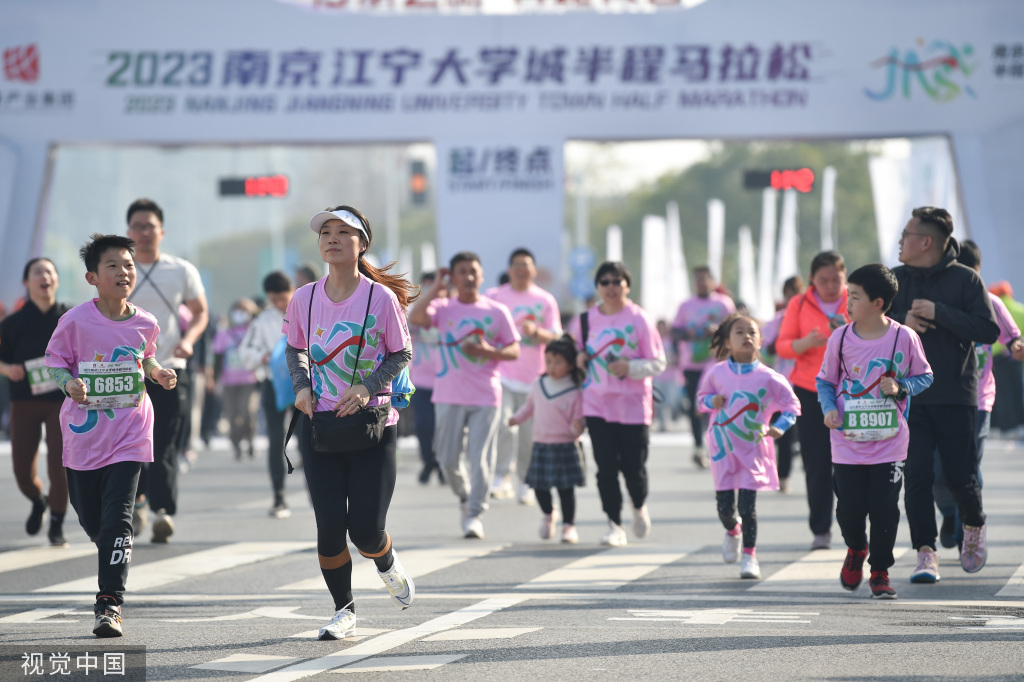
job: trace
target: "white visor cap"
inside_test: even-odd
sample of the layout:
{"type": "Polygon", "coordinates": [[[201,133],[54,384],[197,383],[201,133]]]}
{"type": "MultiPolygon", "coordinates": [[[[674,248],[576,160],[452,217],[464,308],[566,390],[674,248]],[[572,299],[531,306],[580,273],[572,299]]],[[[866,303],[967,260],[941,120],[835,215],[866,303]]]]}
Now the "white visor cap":
{"type": "Polygon", "coordinates": [[[359,230],[362,234],[364,239],[369,243],[369,236],[359,217],[347,210],[340,210],[336,211],[322,211],[315,214],[310,220],[309,224],[312,231],[319,235],[321,228],[326,221],[337,219],[355,229],[359,230]]]}

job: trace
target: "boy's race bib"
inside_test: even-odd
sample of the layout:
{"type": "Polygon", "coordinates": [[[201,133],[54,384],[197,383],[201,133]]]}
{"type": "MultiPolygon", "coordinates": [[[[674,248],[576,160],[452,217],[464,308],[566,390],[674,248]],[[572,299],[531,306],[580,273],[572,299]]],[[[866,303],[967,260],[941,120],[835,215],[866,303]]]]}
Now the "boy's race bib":
{"type": "Polygon", "coordinates": [[[51,379],[46,367],[44,358],[41,357],[26,361],[23,363],[32,395],[40,395],[52,392],[58,390],[57,384],[51,379]]]}
{"type": "Polygon", "coordinates": [[[112,362],[79,362],[79,378],[84,382],[87,394],[85,403],[80,404],[80,408],[92,410],[132,407],[137,407],[141,402],[145,387],[143,376],[138,362],[134,360],[112,362]]]}
{"type": "Polygon", "coordinates": [[[845,437],[849,440],[857,442],[868,442],[885,440],[896,436],[899,430],[897,407],[890,399],[849,399],[844,403],[843,430],[845,437]]]}

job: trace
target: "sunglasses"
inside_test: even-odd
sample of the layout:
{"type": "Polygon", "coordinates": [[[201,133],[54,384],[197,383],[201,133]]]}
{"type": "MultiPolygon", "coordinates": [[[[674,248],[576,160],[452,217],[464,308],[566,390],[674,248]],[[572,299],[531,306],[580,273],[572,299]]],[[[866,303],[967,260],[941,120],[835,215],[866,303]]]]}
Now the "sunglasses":
{"type": "Polygon", "coordinates": [[[620,279],[602,279],[597,282],[601,286],[620,286],[624,280],[620,279]]]}

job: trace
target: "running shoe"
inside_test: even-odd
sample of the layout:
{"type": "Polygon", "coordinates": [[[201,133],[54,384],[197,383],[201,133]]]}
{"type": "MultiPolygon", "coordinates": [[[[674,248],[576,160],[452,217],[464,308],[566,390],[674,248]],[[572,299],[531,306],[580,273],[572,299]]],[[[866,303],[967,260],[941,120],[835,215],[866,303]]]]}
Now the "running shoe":
{"type": "Polygon", "coordinates": [[[634,508],[634,515],[633,530],[635,537],[642,539],[648,536],[650,532],[652,524],[647,505],[645,504],[638,508],[634,508]]]}
{"type": "Polygon", "coordinates": [[[484,530],[481,518],[478,516],[472,516],[468,518],[464,528],[464,537],[467,539],[485,539],[484,530]]]}
{"type": "Polygon", "coordinates": [[[986,563],[987,559],[986,525],[975,527],[964,525],[963,530],[964,534],[960,560],[963,570],[969,573],[974,573],[980,571],[986,563]]]}
{"type": "Polygon", "coordinates": [[[152,543],[167,543],[169,538],[174,532],[174,525],[171,516],[167,514],[165,510],[162,509],[155,512],[155,518],[153,524],[153,530],[152,543]]]}
{"type": "Polygon", "coordinates": [[[335,640],[353,637],[356,635],[356,615],[346,607],[342,609],[337,610],[331,621],[326,625],[319,629],[318,640],[335,640]]]}
{"type": "Polygon", "coordinates": [[[63,534],[63,515],[51,514],[51,518],[48,536],[51,546],[56,547],[63,547],[69,545],[63,534]]]}
{"type": "Polygon", "coordinates": [[[872,571],[869,580],[869,584],[872,594],[872,598],[881,599],[897,599],[897,594],[895,590],[892,586],[887,571],[872,571]]]}
{"type": "Polygon", "coordinates": [[[34,535],[38,534],[42,526],[47,509],[47,499],[45,495],[42,495],[32,502],[32,508],[29,516],[25,524],[26,533],[29,535],[34,535]]]}
{"type": "Polygon", "coordinates": [[[692,459],[695,465],[699,469],[707,469],[709,465],[708,457],[703,447],[698,446],[695,447],[692,455],[692,459]]]}
{"type": "Polygon", "coordinates": [[[722,554],[724,562],[730,564],[738,561],[742,545],[742,528],[740,523],[737,523],[733,531],[727,531],[725,534],[722,547],[722,554]]]}
{"type": "Polygon", "coordinates": [[[843,588],[849,591],[856,590],[861,584],[863,577],[863,564],[869,553],[867,548],[857,551],[848,548],[847,555],[840,573],[840,581],[843,588]]]}
{"type": "Polygon", "coordinates": [[[531,506],[535,504],[536,500],[535,494],[533,489],[525,483],[521,483],[519,486],[516,497],[520,505],[531,506]]]}
{"type": "Polygon", "coordinates": [[[133,511],[132,518],[133,536],[139,536],[146,527],[148,523],[148,514],[146,504],[145,502],[136,502],[133,511]]]}
{"type": "Polygon", "coordinates": [[[510,475],[504,475],[495,480],[490,492],[491,498],[499,500],[507,500],[515,497],[515,490],[510,475]]]}
{"type": "Polygon", "coordinates": [[[935,583],[941,580],[938,570],[939,558],[937,553],[932,547],[924,546],[919,549],[917,556],[917,567],[910,577],[911,583],[935,583]]]}
{"type": "Polygon", "coordinates": [[[433,465],[429,464],[424,464],[418,476],[418,482],[422,485],[427,485],[429,482],[430,476],[433,471],[433,465]]]}
{"type": "Polygon", "coordinates": [[[556,523],[555,515],[553,511],[551,514],[543,514],[540,525],[539,532],[540,538],[543,540],[549,540],[554,536],[556,523]]]}
{"type": "Polygon", "coordinates": [[[784,478],[779,480],[779,488],[778,492],[781,494],[789,494],[791,490],[790,483],[788,478],[784,478]]]}
{"type": "Polygon", "coordinates": [[[398,558],[397,552],[393,551],[393,563],[390,569],[383,572],[377,571],[391,596],[393,602],[399,610],[404,610],[410,606],[415,596],[415,585],[413,580],[405,570],[398,558]]]}
{"type": "Polygon", "coordinates": [[[945,548],[951,548],[957,546],[956,531],[956,515],[943,516],[942,523],[939,532],[939,538],[941,545],[945,548]]]}
{"type": "Polygon", "coordinates": [[[832,537],[831,531],[821,534],[815,534],[810,548],[812,551],[817,550],[826,550],[830,548],[832,537]]]}
{"type": "Polygon", "coordinates": [[[270,517],[281,519],[285,519],[291,517],[291,510],[283,500],[276,503],[268,512],[270,517]]]}
{"type": "Polygon", "coordinates": [[[94,609],[95,619],[94,623],[93,634],[101,638],[118,637],[123,636],[121,610],[119,606],[103,601],[95,604],[94,609]]]}
{"type": "Polygon", "coordinates": [[[605,546],[618,547],[626,546],[628,542],[627,536],[624,528],[620,525],[613,522],[609,522],[609,530],[601,539],[600,543],[605,546]]]}
{"type": "Polygon", "coordinates": [[[574,524],[563,524],[561,542],[568,544],[576,544],[579,540],[578,532],[574,524]]]}
{"type": "Polygon", "coordinates": [[[761,579],[761,574],[758,560],[754,554],[745,552],[742,554],[740,575],[741,579],[761,579]]]}

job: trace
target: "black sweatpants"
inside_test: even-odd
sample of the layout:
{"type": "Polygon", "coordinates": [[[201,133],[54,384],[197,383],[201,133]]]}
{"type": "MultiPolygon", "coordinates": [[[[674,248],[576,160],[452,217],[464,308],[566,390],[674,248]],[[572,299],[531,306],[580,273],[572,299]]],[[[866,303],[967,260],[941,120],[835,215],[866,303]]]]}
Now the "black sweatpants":
{"type": "Polygon", "coordinates": [[[834,464],[833,479],[837,501],[836,517],[847,547],[855,551],[870,550],[868,562],[872,571],[887,571],[895,562],[893,554],[900,518],[899,497],[904,475],[904,461],[868,465],[834,464]],[[870,518],[870,542],[867,534],[866,523],[870,518]]]}
{"type": "Polygon", "coordinates": [[[798,398],[801,406],[801,415],[797,417],[798,434],[804,466],[809,510],[809,525],[813,534],[819,535],[831,532],[833,512],[835,502],[832,481],[832,462],[830,436],[830,431],[824,424],[824,416],[817,398],[817,393],[794,385],[794,391],[798,398]]]}
{"type": "Polygon", "coordinates": [[[737,522],[742,519],[743,548],[750,549],[756,547],[757,527],[756,504],[757,491],[743,489],[736,490],[716,491],[717,510],[724,527],[728,531],[734,529],[737,522]],[[737,519],[737,510],[739,514],[739,519],[737,519]]]}
{"type": "MultiPolygon", "coordinates": [[[[385,529],[387,514],[396,484],[397,466],[396,461],[397,425],[385,427],[382,441],[375,447],[364,450],[344,453],[320,453],[310,448],[303,460],[303,469],[309,489],[317,526],[317,547],[322,573],[335,602],[335,609],[342,609],[352,602],[351,585],[352,564],[348,557],[346,534],[365,557],[377,558],[390,551],[390,539],[385,529]]],[[[310,434],[309,418],[302,414],[299,421],[305,421],[310,434]]]]}
{"type": "Polygon", "coordinates": [[[264,414],[269,444],[268,451],[268,465],[275,504],[284,502],[285,480],[284,431],[284,421],[287,410],[279,411],[276,405],[276,398],[272,381],[268,379],[261,382],[261,406],[264,414]]]}
{"type": "Polygon", "coordinates": [[[696,447],[703,447],[703,443],[704,433],[707,427],[706,418],[698,409],[697,398],[697,393],[700,380],[702,376],[702,370],[684,370],[685,389],[688,399],[689,406],[688,415],[690,422],[696,447]]]}
{"type": "Polygon", "coordinates": [[[77,513],[82,527],[98,548],[98,586],[97,601],[102,597],[112,598],[118,606],[122,604],[133,545],[132,514],[142,463],[138,462],[118,462],[93,470],[80,470],[66,469],[71,504],[77,513]]]}
{"type": "Polygon", "coordinates": [[[597,470],[596,477],[603,510],[611,522],[621,525],[622,494],[619,482],[619,472],[623,475],[634,508],[640,508],[644,503],[648,494],[648,485],[646,465],[649,443],[649,426],[644,424],[625,424],[608,422],[600,418],[587,416],[586,420],[592,443],[597,470]]]}
{"type": "Polygon", "coordinates": [[[910,527],[912,546],[916,549],[926,546],[934,548],[938,532],[935,516],[934,483],[934,453],[937,447],[947,485],[964,524],[970,526],[984,526],[985,516],[983,511],[981,487],[978,477],[977,443],[976,438],[978,412],[975,405],[919,405],[911,403],[908,422],[910,436],[906,472],[905,506],[910,527]]]}
{"type": "Polygon", "coordinates": [[[145,494],[152,510],[164,509],[170,515],[176,514],[179,436],[188,412],[189,396],[191,389],[191,374],[184,370],[177,371],[177,383],[174,389],[168,390],[147,378],[146,389],[154,408],[154,462],[144,464],[138,487],[139,494],[145,494]]]}
{"type": "Polygon", "coordinates": [[[432,400],[432,389],[418,389],[412,396],[411,404],[413,415],[415,434],[418,440],[421,460],[424,467],[433,467],[437,464],[434,446],[435,424],[435,412],[432,400]]]}

